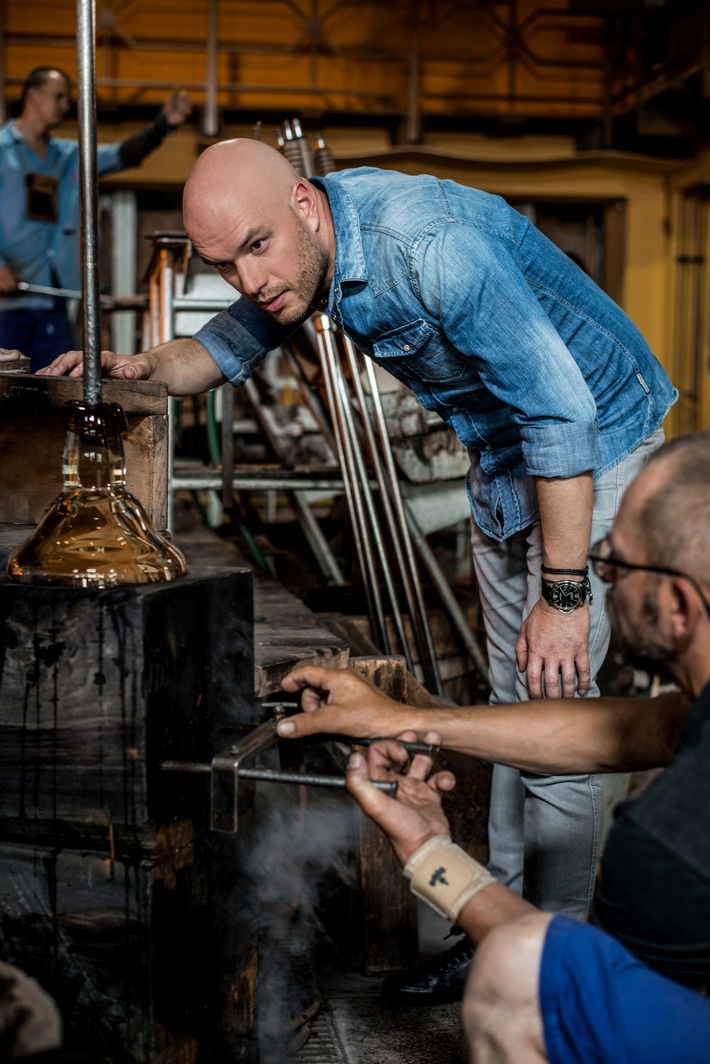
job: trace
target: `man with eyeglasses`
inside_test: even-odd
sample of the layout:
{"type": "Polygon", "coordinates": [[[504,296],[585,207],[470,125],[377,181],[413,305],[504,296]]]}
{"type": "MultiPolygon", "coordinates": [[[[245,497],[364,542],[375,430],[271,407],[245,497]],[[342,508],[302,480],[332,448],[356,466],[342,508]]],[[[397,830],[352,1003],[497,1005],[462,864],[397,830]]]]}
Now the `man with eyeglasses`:
{"type": "Polygon", "coordinates": [[[358,754],[349,763],[348,786],[362,806],[387,832],[416,894],[457,924],[478,944],[464,997],[464,1024],[475,1064],[588,1061],[597,1064],[706,1064],[710,1057],[710,723],[710,431],[669,442],[656,452],[627,490],[609,536],[593,548],[589,560],[608,590],[615,627],[630,655],[649,668],[667,669],[678,688],[656,698],[549,699],[527,708],[516,705],[421,710],[393,702],[352,671],[302,667],[283,680],[285,690],[301,690],[304,713],[280,722],[278,731],[286,739],[319,733],[416,738],[533,772],[606,772],[662,769],[636,800],[621,805],[604,852],[590,925],[541,912],[499,883],[451,841],[440,798],[455,785],[448,771],[430,776],[431,758],[417,754],[405,775],[397,774],[408,755],[393,739],[371,745],[366,763],[358,754]],[[398,778],[396,799],[372,787],[370,778],[398,778]]]}

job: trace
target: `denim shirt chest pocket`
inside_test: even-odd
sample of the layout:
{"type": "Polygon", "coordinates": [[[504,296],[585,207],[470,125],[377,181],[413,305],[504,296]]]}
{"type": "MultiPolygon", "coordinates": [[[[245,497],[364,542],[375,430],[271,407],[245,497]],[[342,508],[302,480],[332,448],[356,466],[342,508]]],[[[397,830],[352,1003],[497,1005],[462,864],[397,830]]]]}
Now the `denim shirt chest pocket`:
{"type": "Polygon", "coordinates": [[[415,381],[434,386],[457,381],[473,373],[473,367],[470,361],[447,341],[440,329],[423,319],[418,319],[382,335],[372,342],[373,357],[395,377],[407,384],[415,381]]]}

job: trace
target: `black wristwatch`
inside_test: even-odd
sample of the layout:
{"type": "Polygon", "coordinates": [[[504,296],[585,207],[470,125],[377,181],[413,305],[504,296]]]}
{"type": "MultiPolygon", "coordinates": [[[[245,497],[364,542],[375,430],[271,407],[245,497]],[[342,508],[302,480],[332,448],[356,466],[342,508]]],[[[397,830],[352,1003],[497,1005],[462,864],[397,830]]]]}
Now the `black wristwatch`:
{"type": "Polygon", "coordinates": [[[592,601],[591,587],[588,576],[581,582],[569,580],[550,581],[543,577],[541,583],[541,596],[551,606],[560,612],[565,614],[573,612],[587,601],[592,601]]]}

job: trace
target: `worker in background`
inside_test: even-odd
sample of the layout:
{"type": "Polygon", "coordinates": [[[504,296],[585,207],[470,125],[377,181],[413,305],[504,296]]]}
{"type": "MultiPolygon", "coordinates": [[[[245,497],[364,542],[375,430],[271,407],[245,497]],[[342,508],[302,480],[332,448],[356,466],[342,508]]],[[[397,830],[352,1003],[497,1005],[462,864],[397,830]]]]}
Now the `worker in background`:
{"type": "MultiPolygon", "coordinates": [[[[55,138],[51,132],[60,125],[71,106],[71,82],[66,74],[55,67],[40,67],[30,73],[23,86],[20,115],[0,128],[0,348],[18,351],[30,358],[33,371],[45,366],[75,344],[65,298],[17,290],[17,282],[73,291],[81,289],[81,261],[79,195],[79,150],[77,142],[55,138]]],[[[149,153],[159,146],[166,134],[183,122],[192,111],[187,93],[177,90],[171,93],[154,123],[120,143],[97,147],[97,169],[99,176],[139,165],[149,153]]]]}
{"type": "Polygon", "coordinates": [[[537,772],[607,772],[663,767],[638,798],[621,806],[603,857],[592,925],[540,912],[506,888],[452,842],[440,798],[455,785],[449,771],[428,778],[431,758],[416,754],[405,776],[398,775],[408,755],[393,739],[373,744],[366,760],[356,753],[349,763],[347,786],[365,810],[388,834],[413,891],[465,931],[478,945],[464,997],[463,1018],[472,1059],[478,1064],[535,1062],[607,1064],[700,1064],[710,1059],[710,817],[710,431],[664,444],[628,488],[609,537],[590,557],[611,589],[612,612],[621,641],[644,668],[667,667],[679,689],[654,699],[543,700],[523,713],[520,705],[424,710],[395,703],[351,670],[299,667],[281,682],[286,691],[302,690],[304,714],[278,722],[279,736],[290,738],[322,733],[369,737],[387,735],[425,741],[537,772]],[[369,778],[397,778],[396,799],[372,787],[369,778]]]}
{"type": "MultiPolygon", "coordinates": [[[[500,198],[448,181],[361,167],[306,181],[275,149],[257,141],[233,140],[209,147],[195,163],[184,190],[184,223],[198,255],[244,296],[189,339],[180,339],[135,356],[102,353],[103,372],[115,378],[164,380],[174,396],[202,391],[228,380],[237,386],[315,310],[328,314],[354,343],[415,392],[423,406],[438,413],[470,451],[473,558],[482,602],[494,703],[599,693],[593,681],[606,653],[609,635],[604,584],[586,567],[590,541],[607,536],[624,488],[662,439],[662,421],[678,394],[636,327],[581,269],[500,198]]],[[[599,774],[542,774],[495,766],[489,827],[491,873],[543,909],[584,917],[590,905],[608,808],[599,774]]],[[[464,938],[447,957],[387,984],[388,997],[425,1004],[460,998],[472,951],[464,938]]],[[[44,371],[51,375],[82,374],[82,353],[70,352],[44,371]]]]}

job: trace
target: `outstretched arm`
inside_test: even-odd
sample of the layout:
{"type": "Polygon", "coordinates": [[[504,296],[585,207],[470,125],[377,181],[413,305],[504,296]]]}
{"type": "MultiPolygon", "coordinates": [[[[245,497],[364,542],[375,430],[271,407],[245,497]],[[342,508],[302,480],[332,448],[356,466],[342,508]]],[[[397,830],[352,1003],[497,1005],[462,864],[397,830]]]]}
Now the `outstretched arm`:
{"type": "MultiPolygon", "coordinates": [[[[591,678],[588,648],[590,624],[589,607],[586,603],[570,613],[561,613],[540,597],[522,625],[516,645],[517,666],[525,675],[530,699],[566,697],[574,697],[575,689],[581,697],[588,692],[591,678]]],[[[564,579],[567,570],[584,570],[589,549],[593,504],[593,476],[589,473],[566,479],[546,479],[539,477],[535,480],[540,516],[543,553],[543,564],[557,570],[561,575],[549,579],[564,579]]],[[[579,576],[568,576],[572,580],[579,581],[579,576]]]]}
{"type": "MultiPolygon", "coordinates": [[[[166,383],[171,395],[189,395],[206,391],[223,383],[225,379],[214,360],[203,345],[192,339],[185,338],[174,340],[134,356],[121,355],[108,351],[101,352],[102,373],[107,377],[129,380],[154,380],[166,383]]],[[[83,351],[71,351],[58,357],[48,366],[38,371],[39,375],[81,377],[84,369],[83,351]]]]}
{"type": "MultiPolygon", "coordinates": [[[[476,944],[494,927],[524,914],[534,912],[534,907],[494,880],[481,864],[468,856],[450,840],[450,829],[441,804],[441,796],[456,786],[453,775],[446,771],[429,776],[433,763],[429,755],[415,754],[405,774],[400,774],[408,756],[404,748],[394,739],[371,745],[366,758],[359,754],[352,754],[347,771],[347,786],[362,808],[387,834],[414,892],[441,914],[456,922],[476,944]],[[396,779],[398,786],[396,798],[372,786],[371,779],[396,779]]],[[[435,730],[424,733],[424,742],[438,745],[442,739],[435,730]]],[[[405,742],[414,740],[417,733],[406,731],[397,737],[405,742]]]]}
{"type": "Polygon", "coordinates": [[[419,708],[393,701],[353,670],[305,666],[291,672],[281,683],[286,691],[302,691],[301,702],[304,713],[281,721],[277,730],[283,738],[298,738],[318,734],[338,734],[364,738],[393,736],[408,728],[420,734],[432,728],[442,734],[444,746],[482,759],[544,774],[558,774],[637,770],[663,766],[671,760],[690,704],[679,692],[647,699],[612,698],[543,700],[532,703],[451,708],[419,708]]]}

